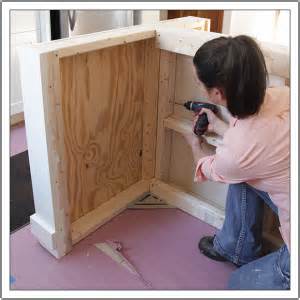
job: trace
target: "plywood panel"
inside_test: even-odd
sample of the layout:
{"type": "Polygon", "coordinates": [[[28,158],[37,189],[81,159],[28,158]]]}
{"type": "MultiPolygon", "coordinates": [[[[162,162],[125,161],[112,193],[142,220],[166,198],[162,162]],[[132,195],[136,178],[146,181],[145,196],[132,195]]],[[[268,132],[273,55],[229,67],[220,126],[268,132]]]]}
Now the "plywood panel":
{"type": "Polygon", "coordinates": [[[181,135],[174,131],[173,133],[172,140],[171,157],[169,178],[169,182],[178,186],[182,187],[186,191],[198,195],[201,199],[205,199],[209,203],[220,209],[224,209],[225,205],[226,197],[228,186],[225,184],[209,181],[201,183],[195,183],[194,178],[195,166],[191,150],[181,135]]]}
{"type": "Polygon", "coordinates": [[[142,122],[144,74],[144,41],[128,44],[72,56],[61,59],[61,72],[62,104],[65,132],[65,145],[67,153],[67,165],[68,191],[71,210],[70,211],[72,222],[98,206],[141,179],[142,173],[142,138],[143,126],[142,122]]]}
{"type": "Polygon", "coordinates": [[[202,97],[204,101],[207,101],[207,98],[203,96],[205,95],[201,89],[193,72],[193,64],[192,57],[184,55],[177,54],[176,76],[175,95],[175,103],[183,103],[189,99],[198,98],[202,97]]]}
{"type": "Polygon", "coordinates": [[[171,130],[164,127],[164,119],[168,117],[173,113],[174,105],[174,96],[175,86],[174,88],[176,73],[176,54],[161,50],[160,59],[159,89],[158,109],[157,126],[157,140],[156,155],[155,178],[162,180],[168,180],[169,172],[170,152],[170,148],[172,143],[171,134],[171,130]]]}
{"type": "MultiPolygon", "coordinates": [[[[177,55],[176,74],[175,95],[175,99],[174,114],[178,117],[182,118],[186,118],[193,121],[193,113],[186,110],[183,106],[177,104],[182,104],[188,100],[200,98],[199,102],[200,101],[209,102],[204,92],[200,86],[193,72],[193,64],[192,57],[184,55],[178,54],[177,55]]],[[[218,107],[219,111],[218,116],[223,120],[227,122],[229,121],[230,114],[225,107],[219,105],[218,107]]]]}
{"type": "Polygon", "coordinates": [[[156,144],[157,130],[157,111],[158,101],[159,87],[160,49],[155,47],[155,39],[150,39],[145,41],[145,66],[144,89],[143,119],[143,151],[142,174],[143,179],[150,179],[154,177],[155,173],[156,144]]]}
{"type": "MultiPolygon", "coordinates": [[[[180,134],[173,132],[172,137],[171,157],[169,173],[169,181],[172,183],[181,187],[185,190],[199,196],[215,206],[222,209],[225,207],[225,203],[228,186],[224,184],[208,181],[200,184],[198,183],[194,183],[194,176],[195,166],[193,160],[192,153],[185,141],[180,134]]],[[[174,100],[175,103],[174,108],[174,117],[181,119],[192,120],[194,115],[193,113],[186,110],[181,104],[188,100],[198,98],[206,102],[207,98],[204,97],[204,93],[199,86],[196,79],[193,75],[193,69],[192,57],[177,54],[175,91],[174,100]]],[[[226,109],[219,106],[220,118],[228,121],[229,115],[226,109]]]]}

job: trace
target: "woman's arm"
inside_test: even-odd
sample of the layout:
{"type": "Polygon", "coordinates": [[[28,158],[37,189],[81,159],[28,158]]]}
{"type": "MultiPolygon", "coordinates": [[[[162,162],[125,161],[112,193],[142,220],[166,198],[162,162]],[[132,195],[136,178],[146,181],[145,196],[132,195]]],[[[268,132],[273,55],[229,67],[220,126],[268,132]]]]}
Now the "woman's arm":
{"type": "Polygon", "coordinates": [[[237,157],[241,157],[241,153],[245,153],[243,146],[238,143],[232,143],[236,134],[241,135],[244,133],[236,133],[236,131],[229,135],[225,135],[222,145],[219,146],[217,153],[215,147],[209,145],[193,133],[188,133],[182,134],[188,144],[191,148],[196,166],[195,177],[195,181],[200,182],[207,180],[209,180],[227,183],[238,183],[246,181],[252,178],[252,170],[243,170],[237,157]]]}

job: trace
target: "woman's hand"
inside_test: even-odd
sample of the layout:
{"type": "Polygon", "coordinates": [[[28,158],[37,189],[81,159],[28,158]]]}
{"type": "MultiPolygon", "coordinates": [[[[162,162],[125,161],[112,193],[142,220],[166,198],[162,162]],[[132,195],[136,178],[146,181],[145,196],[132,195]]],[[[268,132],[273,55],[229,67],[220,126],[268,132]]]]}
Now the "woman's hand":
{"type": "Polygon", "coordinates": [[[200,114],[206,113],[208,120],[209,124],[208,125],[207,132],[213,132],[221,136],[223,136],[225,132],[228,128],[229,127],[228,124],[227,124],[217,117],[215,113],[213,113],[210,109],[204,108],[202,108],[200,112],[195,116],[194,121],[194,126],[200,114]]]}

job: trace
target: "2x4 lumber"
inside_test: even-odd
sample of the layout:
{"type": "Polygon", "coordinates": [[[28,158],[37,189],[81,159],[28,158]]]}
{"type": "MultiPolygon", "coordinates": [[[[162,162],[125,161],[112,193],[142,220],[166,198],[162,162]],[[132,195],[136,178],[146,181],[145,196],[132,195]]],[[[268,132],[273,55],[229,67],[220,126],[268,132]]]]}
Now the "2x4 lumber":
{"type": "Polygon", "coordinates": [[[140,197],[148,193],[149,193],[150,181],[148,180],[141,180],[131,186],[127,189],[119,193],[108,201],[104,203],[97,208],[90,212],[85,215],[77,220],[71,225],[72,229],[71,233],[72,237],[72,243],[74,244],[78,242],[85,237],[97,229],[102,225],[107,222],[115,216],[125,210],[128,205],[140,197]]]}
{"type": "MultiPolygon", "coordinates": [[[[170,117],[165,119],[164,120],[164,127],[170,129],[171,129],[179,133],[184,134],[191,133],[192,131],[193,126],[194,126],[192,121],[188,120],[181,120],[170,117]]],[[[222,138],[216,135],[210,134],[212,135],[205,135],[201,136],[206,140],[207,143],[216,147],[222,143],[222,138]]]]}
{"type": "Polygon", "coordinates": [[[200,30],[205,30],[205,31],[209,30],[210,26],[210,19],[196,17],[192,16],[187,16],[189,17],[184,17],[172,19],[165,20],[160,22],[156,24],[155,25],[157,29],[161,27],[165,28],[169,27],[174,28],[186,28],[200,30]]]}
{"type": "Polygon", "coordinates": [[[69,207],[67,187],[66,168],[66,164],[65,164],[67,155],[65,150],[64,137],[65,132],[64,131],[63,116],[60,108],[61,102],[61,82],[57,75],[60,74],[60,61],[56,52],[41,54],[41,79],[43,83],[43,95],[47,140],[47,146],[51,184],[53,199],[52,198],[54,212],[56,239],[56,249],[60,257],[71,250],[69,207]]]}
{"type": "Polygon", "coordinates": [[[41,52],[49,52],[56,51],[59,57],[63,57],[70,56],[82,53],[115,46],[133,42],[148,39],[155,37],[157,28],[165,27],[201,28],[206,26],[207,19],[204,19],[192,17],[186,17],[172,20],[168,20],[153,24],[146,24],[127,27],[93,33],[89,34],[81,35],[59,40],[39,44],[35,44],[31,46],[41,52]]]}
{"type": "Polygon", "coordinates": [[[190,56],[194,56],[199,47],[209,40],[222,36],[221,34],[212,32],[201,31],[193,29],[187,28],[162,28],[157,28],[157,47],[161,49],[179,54],[190,56]]]}
{"type": "MultiPolygon", "coordinates": [[[[176,207],[197,218],[213,226],[218,229],[222,227],[225,217],[225,211],[215,207],[208,203],[206,199],[202,199],[184,191],[176,186],[165,183],[158,180],[153,180],[150,185],[150,193],[155,196],[161,199],[166,201],[170,206],[176,207]]],[[[263,238],[265,241],[274,250],[278,248],[283,244],[282,239],[271,234],[267,232],[263,232],[263,238]]]]}
{"type": "Polygon", "coordinates": [[[150,193],[155,196],[164,200],[169,204],[174,206],[203,221],[219,229],[222,227],[224,220],[224,211],[209,204],[206,199],[201,199],[190,194],[173,185],[168,184],[163,182],[159,180],[153,180],[150,185],[150,193]]]}
{"type": "Polygon", "coordinates": [[[111,47],[152,38],[156,36],[156,32],[154,26],[134,26],[122,28],[82,35],[72,37],[55,41],[48,42],[40,44],[35,44],[31,46],[41,52],[49,52],[56,51],[60,58],[74,55],[92,51],[111,47]]]}
{"type": "Polygon", "coordinates": [[[172,132],[164,127],[164,119],[168,117],[173,113],[174,105],[174,101],[176,65],[176,54],[172,53],[162,50],[160,56],[160,67],[159,90],[158,110],[157,127],[157,140],[156,157],[155,178],[163,180],[168,180],[168,176],[170,159],[170,154],[172,138],[172,132]]]}
{"type": "MultiPolygon", "coordinates": [[[[212,32],[200,31],[192,29],[178,28],[165,28],[161,27],[157,29],[157,47],[172,52],[189,56],[194,56],[199,47],[208,41],[226,35],[212,32]]],[[[290,78],[289,69],[289,51],[288,47],[276,44],[264,42],[258,42],[261,48],[265,58],[267,67],[269,74],[276,75],[285,78],[290,78]]]]}
{"type": "Polygon", "coordinates": [[[142,179],[150,179],[154,177],[155,173],[156,140],[157,128],[157,108],[158,102],[159,80],[159,72],[160,50],[155,47],[155,39],[150,39],[145,41],[145,52],[144,85],[143,119],[143,140],[142,173],[142,179]]]}

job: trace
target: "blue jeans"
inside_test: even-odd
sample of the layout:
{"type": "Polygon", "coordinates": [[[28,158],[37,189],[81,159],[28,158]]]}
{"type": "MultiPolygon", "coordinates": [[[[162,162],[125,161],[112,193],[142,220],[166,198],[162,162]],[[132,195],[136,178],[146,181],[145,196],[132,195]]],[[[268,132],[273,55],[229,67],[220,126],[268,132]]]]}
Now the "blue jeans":
{"type": "Polygon", "coordinates": [[[264,201],[277,215],[278,211],[277,208],[272,201],[267,193],[258,190],[245,183],[238,184],[230,184],[226,200],[225,219],[222,229],[216,233],[214,240],[214,249],[220,254],[232,262],[241,267],[234,271],[231,275],[228,286],[231,289],[246,289],[250,290],[255,289],[289,289],[290,283],[290,254],[285,244],[278,250],[265,256],[260,257],[262,242],[262,235],[263,213],[264,201]]]}

